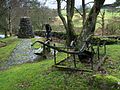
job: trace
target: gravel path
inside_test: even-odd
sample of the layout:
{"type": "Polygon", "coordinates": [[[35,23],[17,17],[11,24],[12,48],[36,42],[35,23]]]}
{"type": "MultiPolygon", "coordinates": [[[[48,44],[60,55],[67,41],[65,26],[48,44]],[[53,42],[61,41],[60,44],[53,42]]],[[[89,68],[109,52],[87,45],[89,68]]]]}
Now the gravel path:
{"type": "Polygon", "coordinates": [[[10,66],[18,64],[21,64],[27,62],[33,62],[37,57],[38,56],[34,54],[34,50],[32,49],[31,44],[32,44],[31,39],[21,39],[21,40],[20,44],[18,44],[12,53],[8,60],[5,64],[4,67],[0,67],[0,69],[4,69],[9,67],[10,66]]]}

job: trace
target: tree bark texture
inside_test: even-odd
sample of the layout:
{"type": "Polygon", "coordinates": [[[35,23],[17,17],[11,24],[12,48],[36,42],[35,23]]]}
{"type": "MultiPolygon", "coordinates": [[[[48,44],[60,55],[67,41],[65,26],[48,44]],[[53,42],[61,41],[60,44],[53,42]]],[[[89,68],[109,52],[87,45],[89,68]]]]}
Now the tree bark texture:
{"type": "Polygon", "coordinates": [[[65,19],[61,12],[61,0],[57,0],[57,4],[58,14],[63,23],[66,30],[67,38],[67,46],[70,46],[71,41],[73,41],[76,37],[74,29],[73,21],[72,20],[74,14],[74,10],[75,0],[67,0],[66,3],[67,1],[67,6],[66,10],[67,14],[67,20],[65,20],[65,19]]]}
{"type": "Polygon", "coordinates": [[[85,0],[82,0],[82,6],[83,12],[82,16],[83,20],[83,26],[85,24],[86,16],[86,11],[85,4],[85,0]]]}
{"type": "Polygon", "coordinates": [[[87,18],[83,27],[83,29],[81,33],[78,38],[77,42],[77,46],[76,49],[80,49],[83,48],[83,47],[85,43],[86,39],[89,40],[90,36],[94,34],[96,23],[97,17],[100,11],[100,10],[103,5],[105,1],[106,0],[94,0],[94,4],[87,18]]]}

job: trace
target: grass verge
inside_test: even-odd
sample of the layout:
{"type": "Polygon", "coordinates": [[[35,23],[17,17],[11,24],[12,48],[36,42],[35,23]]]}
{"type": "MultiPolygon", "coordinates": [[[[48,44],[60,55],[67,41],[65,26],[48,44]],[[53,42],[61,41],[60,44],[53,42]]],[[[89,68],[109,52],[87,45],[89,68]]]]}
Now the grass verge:
{"type": "Polygon", "coordinates": [[[14,49],[19,42],[19,39],[18,39],[14,37],[9,37],[11,38],[0,39],[2,41],[7,43],[8,44],[4,47],[1,47],[0,50],[0,65],[1,67],[2,63],[6,61],[11,54],[14,49]]]}

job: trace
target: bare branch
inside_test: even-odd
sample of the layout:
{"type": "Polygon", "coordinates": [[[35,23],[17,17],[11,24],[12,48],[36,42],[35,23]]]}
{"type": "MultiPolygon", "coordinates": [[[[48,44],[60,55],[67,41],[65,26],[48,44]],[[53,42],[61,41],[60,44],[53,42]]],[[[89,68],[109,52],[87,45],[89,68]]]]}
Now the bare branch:
{"type": "Polygon", "coordinates": [[[74,8],[83,18],[83,14],[75,7],[74,8]]]}
{"type": "MultiPolygon", "coordinates": [[[[4,15],[6,11],[6,9],[7,11],[9,7],[5,7],[2,11],[2,13],[0,13],[0,16],[4,15]]],[[[16,5],[18,2],[16,2],[12,4],[12,6],[16,5]]]]}
{"type": "Polygon", "coordinates": [[[71,13],[71,17],[73,17],[74,13],[75,1],[76,0],[71,0],[71,7],[70,11],[71,13]]]}
{"type": "Polygon", "coordinates": [[[92,2],[89,2],[85,4],[86,6],[89,5],[91,7],[90,3],[94,3],[94,1],[90,1],[92,2]]]}
{"type": "Polygon", "coordinates": [[[66,21],[61,12],[61,0],[57,0],[57,8],[58,14],[62,21],[66,29],[67,29],[67,25],[66,21]]]}

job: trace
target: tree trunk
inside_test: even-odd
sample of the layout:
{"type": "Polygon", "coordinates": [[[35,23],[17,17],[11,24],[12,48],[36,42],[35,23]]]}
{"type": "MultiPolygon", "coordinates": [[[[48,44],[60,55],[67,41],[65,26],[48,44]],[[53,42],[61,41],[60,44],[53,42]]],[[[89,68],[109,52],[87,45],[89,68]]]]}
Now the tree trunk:
{"type": "Polygon", "coordinates": [[[67,0],[66,3],[67,1],[67,6],[66,10],[67,14],[67,22],[61,12],[61,0],[57,0],[57,4],[58,14],[63,23],[66,30],[67,38],[67,46],[70,46],[71,41],[75,39],[76,36],[74,31],[74,27],[72,19],[74,14],[74,10],[75,0],[67,0]]]}
{"type": "Polygon", "coordinates": [[[82,0],[82,5],[83,13],[82,17],[83,19],[83,26],[84,26],[86,18],[86,11],[85,4],[85,0],[82,0]]]}
{"type": "Polygon", "coordinates": [[[102,36],[103,36],[105,32],[104,33],[105,25],[105,11],[104,9],[102,16],[101,14],[102,18],[102,36]]]}
{"type": "Polygon", "coordinates": [[[86,20],[85,25],[84,23],[83,29],[81,33],[78,38],[77,42],[77,46],[76,49],[82,50],[80,49],[84,49],[87,48],[83,45],[85,45],[86,38],[87,40],[91,37],[90,36],[94,34],[96,23],[97,17],[99,13],[101,8],[103,5],[105,1],[106,0],[94,0],[94,4],[89,14],[87,19],[86,20]]]}
{"type": "Polygon", "coordinates": [[[74,27],[72,19],[74,14],[74,5],[75,1],[73,0],[68,0],[67,3],[67,9],[66,7],[67,15],[67,31],[68,29],[67,34],[68,38],[67,39],[67,46],[69,46],[72,40],[73,41],[74,40],[76,36],[75,35],[74,27]]]}
{"type": "Polygon", "coordinates": [[[10,36],[12,36],[12,30],[11,17],[11,7],[9,7],[8,14],[8,27],[10,36]]]}
{"type": "Polygon", "coordinates": [[[64,26],[67,32],[67,23],[64,17],[61,12],[61,0],[57,0],[57,8],[58,14],[63,23],[64,26]]]}
{"type": "Polygon", "coordinates": [[[6,30],[5,28],[4,33],[6,39],[8,37],[7,33],[7,29],[6,30]]]}

